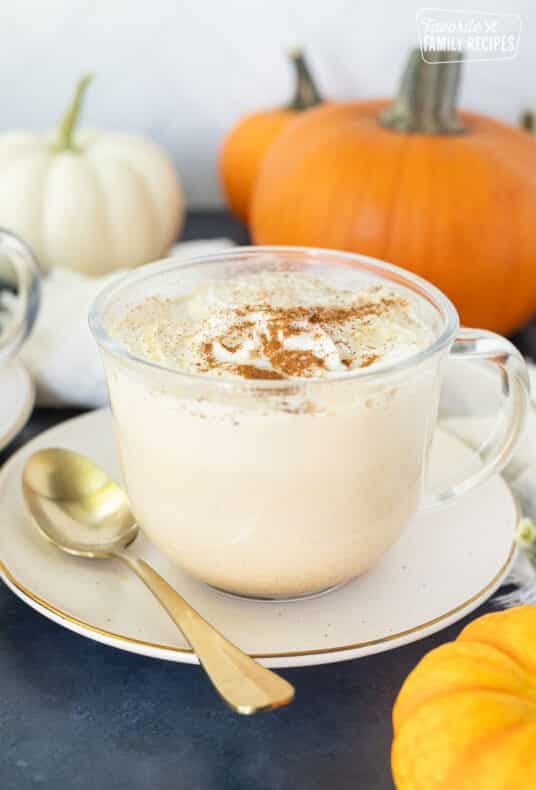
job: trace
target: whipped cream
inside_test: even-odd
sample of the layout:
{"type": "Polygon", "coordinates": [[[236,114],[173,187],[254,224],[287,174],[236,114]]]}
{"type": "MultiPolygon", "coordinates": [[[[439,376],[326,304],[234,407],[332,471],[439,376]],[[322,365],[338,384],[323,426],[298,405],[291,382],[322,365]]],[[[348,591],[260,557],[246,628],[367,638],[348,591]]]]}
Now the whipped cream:
{"type": "Polygon", "coordinates": [[[358,369],[401,360],[430,345],[434,338],[432,330],[417,316],[409,302],[398,292],[376,285],[357,291],[335,288],[319,278],[300,272],[264,272],[257,274],[249,274],[229,280],[207,282],[183,296],[172,299],[151,296],[128,311],[109,331],[133,354],[179,371],[252,379],[326,378],[353,372],[358,369]]]}

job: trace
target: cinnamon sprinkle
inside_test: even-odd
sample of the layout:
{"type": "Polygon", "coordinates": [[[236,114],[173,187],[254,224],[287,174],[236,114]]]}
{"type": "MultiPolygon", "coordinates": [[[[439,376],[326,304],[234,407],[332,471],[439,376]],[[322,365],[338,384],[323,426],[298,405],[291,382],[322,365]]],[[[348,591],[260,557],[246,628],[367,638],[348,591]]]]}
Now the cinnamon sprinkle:
{"type": "Polygon", "coordinates": [[[365,368],[369,366],[378,360],[381,357],[377,354],[369,354],[361,358],[360,368],[365,368]]]}
{"type": "MultiPolygon", "coordinates": [[[[282,339],[301,333],[308,328],[313,335],[321,328],[350,321],[363,321],[372,316],[382,316],[395,306],[407,307],[407,301],[400,297],[388,296],[373,302],[340,306],[315,306],[275,307],[268,304],[244,305],[235,309],[236,322],[230,326],[224,335],[214,339],[231,353],[236,352],[256,327],[255,322],[245,317],[257,312],[262,314],[266,322],[266,334],[261,340],[262,352],[271,365],[270,369],[258,367],[253,364],[228,365],[228,370],[246,379],[283,379],[287,377],[309,377],[325,367],[324,361],[309,350],[291,349],[285,347],[282,339]]],[[[220,366],[214,355],[213,342],[205,342],[202,346],[202,352],[209,369],[220,366]]],[[[358,367],[368,367],[381,357],[377,354],[371,353],[362,357],[358,367]]],[[[352,357],[344,356],[341,360],[347,369],[352,367],[352,357]]]]}
{"type": "Polygon", "coordinates": [[[213,342],[204,342],[201,347],[201,349],[204,361],[205,361],[206,369],[211,369],[216,365],[216,361],[213,354],[213,342]]]}
{"type": "MultiPolygon", "coordinates": [[[[260,312],[268,315],[270,321],[279,321],[286,327],[298,321],[306,321],[312,324],[339,323],[354,319],[359,320],[369,316],[382,316],[391,308],[396,306],[407,307],[407,300],[397,296],[389,296],[380,298],[377,302],[367,302],[333,307],[328,305],[283,307],[277,307],[267,304],[253,305],[247,304],[235,309],[235,316],[242,317],[249,315],[253,312],[260,312]]],[[[242,322],[244,326],[254,324],[251,321],[242,322]]]]}
{"type": "Polygon", "coordinates": [[[253,365],[244,364],[240,365],[232,366],[231,370],[245,379],[266,380],[281,380],[285,377],[276,371],[268,369],[262,369],[253,365]]]}

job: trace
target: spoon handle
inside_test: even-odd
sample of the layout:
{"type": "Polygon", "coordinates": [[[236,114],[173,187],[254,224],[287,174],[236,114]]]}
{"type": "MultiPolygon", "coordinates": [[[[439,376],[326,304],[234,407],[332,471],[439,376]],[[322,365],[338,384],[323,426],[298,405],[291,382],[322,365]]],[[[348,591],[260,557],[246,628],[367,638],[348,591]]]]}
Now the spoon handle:
{"type": "Polygon", "coordinates": [[[144,560],[134,558],[118,552],[115,556],[123,560],[140,578],[166,610],[190,644],[214,686],[224,700],[239,714],[251,714],[263,710],[276,708],[288,704],[294,697],[294,687],[280,676],[262,666],[224,637],[191,606],[150,566],[144,560]]]}

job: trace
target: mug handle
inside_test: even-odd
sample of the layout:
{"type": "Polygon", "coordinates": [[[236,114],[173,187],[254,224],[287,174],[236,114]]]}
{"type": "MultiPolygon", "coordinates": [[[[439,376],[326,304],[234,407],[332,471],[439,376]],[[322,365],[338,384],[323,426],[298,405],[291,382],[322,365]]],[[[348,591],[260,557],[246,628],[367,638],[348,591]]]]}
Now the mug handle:
{"type": "Polygon", "coordinates": [[[0,335],[0,364],[14,355],[31,331],[36,318],[40,300],[41,286],[41,271],[37,260],[28,245],[13,233],[4,229],[0,229],[0,257],[5,257],[13,267],[18,284],[18,298],[14,300],[13,319],[0,335]]]}
{"type": "Polygon", "coordinates": [[[481,484],[493,474],[500,471],[508,462],[512,456],[523,429],[528,412],[530,389],[528,372],[523,357],[511,342],[501,336],[489,331],[466,328],[461,328],[450,350],[450,356],[456,359],[484,361],[497,368],[501,378],[501,387],[504,405],[493,430],[477,451],[476,468],[467,470],[459,479],[441,490],[426,492],[423,498],[422,509],[428,509],[447,504],[456,497],[481,484]]]}

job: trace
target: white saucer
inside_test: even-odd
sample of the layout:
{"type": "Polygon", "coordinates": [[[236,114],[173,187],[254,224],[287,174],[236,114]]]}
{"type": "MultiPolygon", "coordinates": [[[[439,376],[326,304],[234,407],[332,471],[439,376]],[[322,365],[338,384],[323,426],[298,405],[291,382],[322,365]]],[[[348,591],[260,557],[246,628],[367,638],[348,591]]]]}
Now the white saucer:
{"type": "Polygon", "coordinates": [[[0,369],[0,451],[8,444],[25,425],[31,413],[34,404],[35,394],[34,385],[29,373],[20,361],[15,360],[0,369]]]}
{"type": "MultiPolygon", "coordinates": [[[[391,649],[427,636],[466,615],[491,595],[507,574],[515,554],[512,540],[518,510],[508,487],[501,477],[495,477],[475,492],[469,494],[447,509],[417,516],[379,566],[355,581],[322,597],[290,603],[251,602],[224,596],[186,577],[141,536],[131,549],[152,563],[203,615],[245,650],[261,658],[268,666],[295,666],[335,662],[391,649]]],[[[89,638],[136,653],[180,662],[195,663],[196,659],[168,617],[136,577],[118,562],[75,559],[62,554],[37,534],[24,513],[20,484],[23,465],[31,453],[46,446],[64,446],[88,454],[117,477],[118,473],[110,413],[104,410],[78,417],[44,433],[17,452],[0,473],[0,570],[5,583],[24,601],[54,621],[89,638]]],[[[439,432],[432,456],[435,474],[468,460],[473,455],[461,442],[439,432]]]]}

